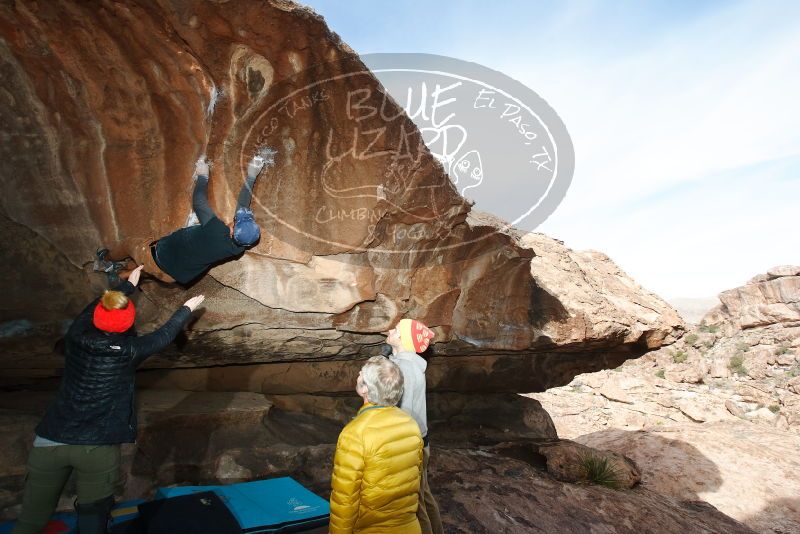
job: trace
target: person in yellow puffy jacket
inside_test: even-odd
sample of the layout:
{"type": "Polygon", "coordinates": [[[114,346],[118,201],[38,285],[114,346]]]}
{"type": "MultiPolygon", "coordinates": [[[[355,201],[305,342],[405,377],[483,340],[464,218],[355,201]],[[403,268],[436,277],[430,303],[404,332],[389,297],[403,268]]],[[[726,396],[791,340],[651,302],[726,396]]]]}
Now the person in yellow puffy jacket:
{"type": "Polygon", "coordinates": [[[369,359],[358,375],[356,391],[364,400],[364,404],[356,416],[340,433],[335,454],[330,501],[330,534],[421,534],[421,528],[416,516],[423,454],[423,443],[419,427],[413,418],[396,406],[403,394],[403,374],[398,366],[383,356],[376,356],[369,359]]]}

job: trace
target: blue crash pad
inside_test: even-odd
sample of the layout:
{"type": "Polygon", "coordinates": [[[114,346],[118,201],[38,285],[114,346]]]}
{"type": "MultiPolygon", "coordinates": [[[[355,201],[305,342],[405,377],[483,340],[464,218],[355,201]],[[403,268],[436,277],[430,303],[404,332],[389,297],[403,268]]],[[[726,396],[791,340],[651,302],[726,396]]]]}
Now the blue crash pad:
{"type": "Polygon", "coordinates": [[[243,532],[248,534],[290,532],[294,532],[321,526],[327,525],[330,511],[329,503],[307,489],[290,477],[270,479],[222,486],[191,486],[162,488],[156,493],[155,500],[206,491],[213,491],[223,500],[242,528],[243,532]]]}

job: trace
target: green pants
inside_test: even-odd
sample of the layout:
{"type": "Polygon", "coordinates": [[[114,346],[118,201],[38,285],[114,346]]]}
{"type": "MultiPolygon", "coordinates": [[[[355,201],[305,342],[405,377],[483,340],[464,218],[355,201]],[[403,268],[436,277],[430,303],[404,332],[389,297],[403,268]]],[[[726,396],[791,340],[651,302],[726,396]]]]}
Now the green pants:
{"type": "Polygon", "coordinates": [[[28,470],[24,492],[22,512],[11,534],[39,534],[54,512],[63,489],[74,469],[76,473],[77,497],[79,504],[88,504],[113,495],[115,486],[119,477],[120,445],[61,445],[49,447],[35,447],[31,450],[28,461],[28,470]]]}
{"type": "Polygon", "coordinates": [[[432,494],[428,480],[427,473],[430,456],[430,446],[423,447],[423,466],[421,475],[418,504],[417,515],[421,528],[422,534],[443,534],[443,527],[437,502],[432,494]]]}

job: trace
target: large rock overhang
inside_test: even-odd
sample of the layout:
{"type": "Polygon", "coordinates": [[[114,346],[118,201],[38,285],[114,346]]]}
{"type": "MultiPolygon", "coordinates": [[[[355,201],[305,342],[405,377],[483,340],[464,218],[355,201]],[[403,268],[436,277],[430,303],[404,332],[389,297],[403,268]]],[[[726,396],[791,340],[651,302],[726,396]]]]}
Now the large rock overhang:
{"type": "Polygon", "coordinates": [[[456,192],[443,169],[420,141],[419,133],[354,54],[311,10],[286,1],[222,3],[178,1],[103,3],[99,6],[70,1],[0,6],[0,125],[1,153],[0,251],[7,274],[0,281],[4,382],[55,375],[64,362],[54,352],[69,320],[100,290],[103,281],[85,271],[98,245],[123,246],[129,239],[164,235],[184,225],[190,211],[193,161],[203,152],[213,161],[210,201],[222,218],[232,211],[246,160],[262,143],[279,149],[278,166],[259,178],[253,206],[265,237],[240,259],[217,266],[189,289],[144,280],[138,302],[140,331],[155,327],[191,294],[206,294],[205,310],[176,345],[148,362],[148,367],[165,369],[203,367],[216,376],[273,373],[291,365],[325,366],[332,379],[323,391],[349,390],[355,362],[379,352],[384,332],[402,317],[416,317],[436,330],[436,355],[431,360],[432,387],[445,391],[535,391],[567,383],[576,374],[612,366],[671,341],[683,330],[681,319],[662,299],[640,287],[601,253],[572,251],[559,242],[536,233],[524,235],[488,215],[476,212],[456,192]],[[393,118],[360,117],[357,132],[346,109],[308,91],[288,120],[272,128],[271,113],[297,91],[325,77],[329,96],[368,87],[393,118]],[[360,134],[380,130],[383,136],[366,157],[357,148],[360,134]]]}

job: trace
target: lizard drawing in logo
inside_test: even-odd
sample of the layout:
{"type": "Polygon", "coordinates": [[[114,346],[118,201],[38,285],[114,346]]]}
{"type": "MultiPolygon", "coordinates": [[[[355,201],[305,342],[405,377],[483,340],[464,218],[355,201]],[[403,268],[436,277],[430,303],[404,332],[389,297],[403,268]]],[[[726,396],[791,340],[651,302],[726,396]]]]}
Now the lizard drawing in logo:
{"type": "Polygon", "coordinates": [[[449,175],[454,185],[456,185],[462,197],[467,198],[466,191],[479,186],[483,180],[483,165],[479,151],[475,150],[471,150],[462,156],[452,164],[449,170],[449,175]]]}

